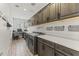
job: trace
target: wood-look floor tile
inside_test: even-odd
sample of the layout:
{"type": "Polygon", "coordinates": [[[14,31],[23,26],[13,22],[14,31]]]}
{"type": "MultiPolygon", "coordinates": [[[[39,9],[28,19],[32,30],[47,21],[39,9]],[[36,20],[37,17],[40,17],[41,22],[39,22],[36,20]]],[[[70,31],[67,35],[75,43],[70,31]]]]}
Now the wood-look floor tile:
{"type": "Polygon", "coordinates": [[[21,39],[15,40],[13,40],[13,41],[10,48],[8,52],[8,56],[33,56],[31,52],[29,50],[27,46],[26,42],[22,37],[21,39]]]}

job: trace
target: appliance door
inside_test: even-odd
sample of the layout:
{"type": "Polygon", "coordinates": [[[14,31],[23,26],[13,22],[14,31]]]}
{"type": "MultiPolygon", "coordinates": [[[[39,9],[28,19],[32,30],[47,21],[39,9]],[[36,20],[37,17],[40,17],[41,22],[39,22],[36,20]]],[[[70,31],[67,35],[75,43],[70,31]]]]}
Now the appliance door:
{"type": "Polygon", "coordinates": [[[25,38],[27,46],[28,46],[29,35],[26,33],[26,37],[25,38]]]}
{"type": "Polygon", "coordinates": [[[33,39],[35,38],[30,37],[28,40],[28,47],[30,51],[34,54],[34,43],[33,39]]]}

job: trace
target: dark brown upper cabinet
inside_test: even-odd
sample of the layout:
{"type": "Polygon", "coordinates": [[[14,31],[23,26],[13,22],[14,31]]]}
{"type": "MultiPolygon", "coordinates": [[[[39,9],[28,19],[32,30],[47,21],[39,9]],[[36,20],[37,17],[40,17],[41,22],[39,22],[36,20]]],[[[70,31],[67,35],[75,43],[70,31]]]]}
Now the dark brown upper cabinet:
{"type": "Polygon", "coordinates": [[[38,18],[39,20],[37,13],[34,18],[35,20],[34,24],[35,23],[36,26],[38,23],[38,18]]]}
{"type": "Polygon", "coordinates": [[[43,20],[42,22],[43,16],[43,14],[41,10],[38,14],[38,19],[39,17],[38,22],[40,24],[42,24],[43,20]]]}
{"type": "Polygon", "coordinates": [[[42,9],[36,14],[33,16],[33,25],[37,25],[50,22],[55,21],[62,20],[66,18],[74,17],[75,16],[79,16],[79,3],[51,3],[49,4],[42,9]]]}
{"type": "Polygon", "coordinates": [[[50,16],[49,17],[51,21],[55,20],[56,18],[56,6],[55,8],[56,4],[50,4],[50,16]]]}
{"type": "Polygon", "coordinates": [[[43,9],[43,20],[42,18],[44,24],[45,23],[50,22],[48,21],[49,13],[49,5],[43,9]]]}
{"type": "Polygon", "coordinates": [[[62,18],[66,18],[71,14],[71,10],[70,3],[61,3],[60,6],[60,15],[61,13],[60,17],[62,18]]]}
{"type": "Polygon", "coordinates": [[[79,3],[72,3],[70,4],[71,8],[71,14],[74,16],[79,16],[79,3]]]}
{"type": "Polygon", "coordinates": [[[32,23],[33,21],[33,25],[37,25],[37,17],[35,15],[32,20],[33,20],[32,23]]]}
{"type": "Polygon", "coordinates": [[[54,21],[58,19],[59,17],[59,3],[53,3],[51,4],[50,5],[50,16],[49,17],[50,21],[54,21]]]}
{"type": "Polygon", "coordinates": [[[32,21],[32,25],[35,25],[35,19],[33,17],[32,21]]]}
{"type": "Polygon", "coordinates": [[[61,13],[60,18],[62,19],[71,17],[78,16],[79,14],[79,3],[60,3],[60,15],[61,13]]]}

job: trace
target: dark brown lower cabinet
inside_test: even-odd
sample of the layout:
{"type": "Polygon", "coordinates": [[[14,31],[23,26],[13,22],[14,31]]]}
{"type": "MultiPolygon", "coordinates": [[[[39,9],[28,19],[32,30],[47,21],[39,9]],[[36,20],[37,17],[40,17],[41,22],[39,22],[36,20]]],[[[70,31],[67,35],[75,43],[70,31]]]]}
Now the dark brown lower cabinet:
{"type": "Polygon", "coordinates": [[[65,46],[61,45],[57,43],[51,42],[47,40],[40,38],[38,38],[38,55],[41,56],[79,56],[79,51],[74,50],[65,46]]]}
{"type": "Polygon", "coordinates": [[[70,48],[60,45],[56,43],[55,44],[55,50],[60,51],[60,53],[61,53],[66,56],[79,56],[79,51],[74,50],[70,48]]]}
{"type": "Polygon", "coordinates": [[[54,56],[54,49],[44,43],[45,42],[38,41],[38,55],[41,56],[54,56]]]}
{"type": "Polygon", "coordinates": [[[45,45],[45,55],[48,56],[54,56],[54,49],[49,46],[45,45]]]}
{"type": "Polygon", "coordinates": [[[29,38],[28,43],[28,47],[30,51],[34,54],[34,49],[33,51],[34,46],[33,39],[31,38],[29,38]]]}

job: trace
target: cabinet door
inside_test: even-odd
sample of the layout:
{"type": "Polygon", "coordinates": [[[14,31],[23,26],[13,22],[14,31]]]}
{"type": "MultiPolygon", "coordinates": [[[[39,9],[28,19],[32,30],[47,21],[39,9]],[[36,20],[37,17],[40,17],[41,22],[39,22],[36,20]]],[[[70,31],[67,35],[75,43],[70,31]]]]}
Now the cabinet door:
{"type": "Polygon", "coordinates": [[[44,56],[45,47],[44,44],[39,41],[38,42],[38,55],[40,56],[44,56]]]}
{"type": "Polygon", "coordinates": [[[50,4],[50,18],[49,16],[50,20],[51,21],[52,21],[56,19],[56,4],[50,4]]]}
{"type": "Polygon", "coordinates": [[[71,14],[71,8],[69,3],[62,3],[60,4],[60,8],[61,12],[60,10],[61,16],[60,14],[61,18],[65,18],[71,14]]]}
{"type": "Polygon", "coordinates": [[[43,11],[43,23],[49,22],[46,20],[50,20],[48,19],[49,15],[49,6],[48,6],[44,8],[43,11]]]}
{"type": "Polygon", "coordinates": [[[38,22],[40,24],[42,24],[43,14],[41,10],[38,14],[38,19],[39,17],[38,22]]]}
{"type": "Polygon", "coordinates": [[[38,23],[39,17],[38,19],[38,14],[36,14],[36,25],[40,23],[38,23]]]}
{"type": "Polygon", "coordinates": [[[28,46],[28,44],[29,36],[26,32],[26,40],[25,38],[27,46],[28,46]]]}
{"type": "Polygon", "coordinates": [[[32,25],[35,25],[35,17],[36,16],[32,17],[32,25]]]}
{"type": "Polygon", "coordinates": [[[54,56],[54,49],[53,49],[50,47],[46,45],[45,46],[45,50],[44,55],[47,56],[54,56]]]}
{"type": "Polygon", "coordinates": [[[36,14],[34,18],[36,20],[34,21],[36,26],[38,23],[38,15],[36,14]]]}
{"type": "Polygon", "coordinates": [[[79,16],[79,3],[70,3],[71,9],[72,14],[78,14],[79,16]]]}
{"type": "Polygon", "coordinates": [[[37,25],[40,24],[39,16],[39,12],[37,15],[37,25]]]}
{"type": "Polygon", "coordinates": [[[34,25],[34,17],[31,18],[32,22],[31,20],[32,25],[34,25]]]}
{"type": "Polygon", "coordinates": [[[79,3],[62,3],[61,2],[60,7],[61,18],[66,18],[75,16],[79,15],[79,3]]]}
{"type": "Polygon", "coordinates": [[[61,11],[60,7],[60,3],[55,3],[56,13],[56,20],[59,20],[60,18],[60,12],[61,14],[60,10],[61,11]]]}
{"type": "Polygon", "coordinates": [[[38,40],[38,55],[41,56],[54,56],[54,49],[42,42],[38,40]]]}
{"type": "Polygon", "coordinates": [[[34,53],[33,46],[33,40],[30,38],[29,37],[28,43],[28,47],[31,52],[34,53]]]}

